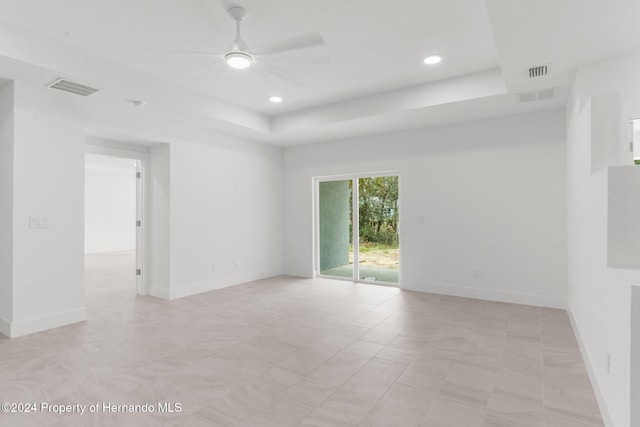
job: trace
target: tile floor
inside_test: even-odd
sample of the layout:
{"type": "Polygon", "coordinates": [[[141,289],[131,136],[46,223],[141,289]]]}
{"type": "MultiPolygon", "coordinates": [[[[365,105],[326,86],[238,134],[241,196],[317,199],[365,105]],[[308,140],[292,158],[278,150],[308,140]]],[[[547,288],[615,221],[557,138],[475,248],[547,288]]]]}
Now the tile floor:
{"type": "Polygon", "coordinates": [[[131,255],[121,254],[87,257],[87,322],[10,340],[0,338],[0,402],[28,402],[60,404],[169,405],[175,412],[119,413],[108,412],[55,414],[43,412],[24,414],[0,413],[0,426],[342,426],[519,427],[582,427],[603,425],[586,371],[565,311],[404,291],[395,288],[335,281],[276,277],[170,302],[134,295],[131,255]],[[120,265],[128,274],[107,271],[120,265]]]}

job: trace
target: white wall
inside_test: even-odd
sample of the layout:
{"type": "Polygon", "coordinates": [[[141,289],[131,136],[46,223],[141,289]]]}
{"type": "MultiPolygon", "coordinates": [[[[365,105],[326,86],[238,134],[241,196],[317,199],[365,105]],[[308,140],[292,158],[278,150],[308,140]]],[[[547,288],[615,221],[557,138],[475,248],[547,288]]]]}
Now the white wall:
{"type": "Polygon", "coordinates": [[[85,253],[95,253],[115,251],[136,250],[136,168],[131,160],[119,159],[113,162],[92,161],[94,155],[88,155],[85,167],[85,253]]]}
{"type": "Polygon", "coordinates": [[[168,295],[165,290],[152,289],[152,294],[168,298],[175,298],[279,274],[282,272],[283,207],[282,198],[282,150],[278,148],[221,136],[214,144],[183,142],[170,145],[170,226],[170,282],[168,295]]]}
{"type": "Polygon", "coordinates": [[[10,335],[10,324],[12,320],[13,284],[13,161],[13,142],[14,118],[13,114],[14,96],[14,83],[9,83],[0,88],[0,333],[10,335]]]}
{"type": "Polygon", "coordinates": [[[285,271],[290,274],[308,277],[313,276],[312,230],[312,177],[317,176],[395,170],[400,174],[400,232],[402,288],[558,307],[565,307],[566,296],[565,147],[564,111],[550,111],[453,125],[287,149],[284,156],[285,178],[285,271]],[[473,270],[480,270],[480,278],[473,278],[473,270]],[[417,223],[418,216],[424,216],[424,223],[417,223]]]}
{"type": "Polygon", "coordinates": [[[149,162],[146,175],[149,187],[149,201],[145,216],[148,217],[145,252],[150,260],[147,264],[148,274],[143,272],[147,288],[151,294],[169,298],[170,272],[170,148],[170,144],[162,144],[151,148],[149,155],[149,162]]]}
{"type": "MultiPolygon", "coordinates": [[[[124,131],[140,135],[157,135],[160,127],[165,134],[149,151],[149,222],[144,265],[148,267],[151,294],[165,298],[175,298],[282,273],[283,206],[282,199],[282,149],[223,135],[212,130],[181,123],[136,120],[123,110],[124,131]]],[[[4,169],[13,182],[14,197],[13,222],[9,228],[3,217],[0,230],[10,229],[14,237],[12,244],[13,282],[1,283],[2,313],[8,317],[7,334],[17,336],[86,319],[83,284],[84,234],[84,173],[85,127],[102,127],[101,115],[88,115],[85,107],[90,100],[49,89],[17,83],[14,107],[15,137],[9,148],[15,150],[11,173],[4,169]],[[51,221],[51,228],[35,229],[29,227],[31,216],[46,217],[51,221]]],[[[0,96],[0,113],[4,112],[2,104],[7,101],[7,115],[11,109],[11,99],[0,96]]],[[[0,195],[5,202],[8,188],[3,180],[0,195]]],[[[12,263],[3,251],[1,263],[12,263]]],[[[8,150],[3,137],[2,155],[8,150]]],[[[9,129],[3,126],[0,137],[9,129]]],[[[109,129],[112,122],[103,124],[109,129]]],[[[3,271],[2,280],[9,274],[3,271]]]]}
{"type": "Polygon", "coordinates": [[[84,129],[80,122],[71,118],[39,108],[41,102],[57,102],[56,94],[46,93],[17,82],[15,86],[13,182],[14,186],[13,267],[13,315],[10,335],[16,336],[35,331],[54,327],[86,319],[83,296],[83,204],[84,150],[84,129]],[[29,219],[33,216],[49,218],[50,227],[43,229],[31,228],[29,219]]]}
{"type": "Polygon", "coordinates": [[[569,308],[575,330],[583,347],[583,351],[607,426],[630,427],[630,285],[640,283],[640,270],[607,268],[608,210],[608,167],[631,163],[631,154],[627,147],[632,133],[627,122],[629,118],[640,116],[640,56],[631,56],[581,67],[577,75],[573,95],[567,110],[568,259],[569,308]],[[598,135],[595,142],[610,144],[604,150],[600,146],[592,152],[592,132],[598,135]],[[606,369],[606,353],[611,354],[611,374],[606,369]],[[595,156],[600,156],[594,161],[601,166],[598,171],[591,171],[595,156]],[[618,103],[610,103],[617,97],[618,103]]]}

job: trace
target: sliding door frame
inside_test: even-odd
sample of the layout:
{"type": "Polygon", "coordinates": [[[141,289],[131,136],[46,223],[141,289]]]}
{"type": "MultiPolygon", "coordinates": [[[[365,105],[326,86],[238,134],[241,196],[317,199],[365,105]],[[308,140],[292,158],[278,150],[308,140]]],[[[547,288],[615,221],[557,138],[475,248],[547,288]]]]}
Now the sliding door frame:
{"type": "MultiPolygon", "coordinates": [[[[398,208],[401,213],[401,177],[399,172],[395,171],[384,171],[380,172],[361,173],[338,175],[322,176],[313,178],[313,200],[312,204],[314,228],[312,241],[314,262],[313,265],[314,273],[314,277],[319,277],[354,282],[399,287],[402,279],[402,256],[400,244],[399,248],[398,283],[378,281],[366,281],[360,278],[359,257],[359,179],[365,178],[388,177],[392,176],[398,178],[398,208]],[[320,183],[324,182],[341,181],[348,181],[352,181],[352,234],[351,238],[353,243],[353,268],[352,277],[333,276],[321,274],[320,265],[320,218],[319,214],[320,204],[320,183]]],[[[399,217],[397,234],[400,236],[401,226],[401,220],[399,217]]]]}

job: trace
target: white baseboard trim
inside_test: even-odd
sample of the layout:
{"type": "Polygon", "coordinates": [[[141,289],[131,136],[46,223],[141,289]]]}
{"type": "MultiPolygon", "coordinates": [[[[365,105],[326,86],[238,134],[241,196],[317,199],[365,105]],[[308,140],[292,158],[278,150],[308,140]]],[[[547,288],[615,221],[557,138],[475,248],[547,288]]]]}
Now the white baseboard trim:
{"type": "Polygon", "coordinates": [[[431,293],[443,295],[456,296],[477,299],[519,304],[546,307],[550,308],[567,309],[567,298],[547,295],[510,292],[500,290],[476,288],[453,285],[449,285],[432,283],[417,286],[409,284],[401,284],[401,289],[405,290],[431,293]]]}
{"type": "Polygon", "coordinates": [[[106,254],[116,252],[135,252],[136,248],[134,246],[133,248],[127,247],[115,247],[111,248],[91,249],[85,249],[85,255],[89,255],[106,254]]]}
{"type": "Polygon", "coordinates": [[[11,330],[11,326],[10,322],[2,318],[0,318],[0,334],[5,335],[3,336],[9,337],[11,336],[10,332],[11,330]]]}
{"type": "Polygon", "coordinates": [[[162,299],[170,299],[169,297],[170,293],[168,288],[156,286],[151,286],[149,290],[149,294],[150,296],[162,299]]]}
{"type": "Polygon", "coordinates": [[[215,279],[213,280],[199,282],[177,287],[165,288],[156,287],[152,286],[150,290],[150,295],[159,298],[170,300],[182,298],[202,293],[224,288],[236,285],[280,275],[281,272],[271,271],[265,272],[251,273],[235,276],[215,279]]]}
{"type": "Polygon", "coordinates": [[[9,337],[13,338],[63,326],[87,320],[87,314],[86,307],[81,307],[81,308],[59,312],[35,318],[11,322],[9,326],[9,337]]]}
{"type": "Polygon", "coordinates": [[[571,309],[569,305],[567,312],[583,358],[587,369],[588,373],[604,423],[606,427],[615,427],[608,410],[596,373],[592,359],[590,358],[583,341],[581,334],[574,317],[571,309]]]}

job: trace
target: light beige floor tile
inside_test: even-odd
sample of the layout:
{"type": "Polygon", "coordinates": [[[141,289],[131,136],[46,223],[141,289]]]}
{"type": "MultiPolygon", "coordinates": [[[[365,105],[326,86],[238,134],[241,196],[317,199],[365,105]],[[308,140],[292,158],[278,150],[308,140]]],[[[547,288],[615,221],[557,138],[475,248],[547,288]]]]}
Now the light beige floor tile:
{"type": "Polygon", "coordinates": [[[464,381],[446,381],[442,387],[439,394],[439,398],[462,404],[466,406],[485,409],[491,395],[490,387],[491,386],[464,381]]]}
{"type": "Polygon", "coordinates": [[[420,351],[413,349],[401,349],[387,346],[378,353],[376,355],[377,358],[393,362],[404,364],[410,364],[420,353],[420,351]]]}
{"type": "Polygon", "coordinates": [[[277,427],[292,427],[296,426],[313,411],[313,407],[311,407],[287,398],[280,398],[269,408],[265,410],[259,411],[250,417],[237,424],[240,427],[258,427],[262,426],[277,427]]]}
{"type": "Polygon", "coordinates": [[[320,381],[316,381],[305,379],[299,382],[299,383],[284,391],[282,395],[287,398],[312,407],[317,407],[330,397],[334,392],[338,390],[340,386],[320,381]]]}
{"type": "Polygon", "coordinates": [[[587,424],[592,424],[599,425],[601,419],[598,405],[588,378],[572,375],[565,376],[559,375],[554,377],[545,375],[544,395],[545,411],[548,413],[587,424]]]}
{"type": "Polygon", "coordinates": [[[365,365],[380,351],[386,347],[382,345],[359,340],[354,342],[328,360],[327,364],[337,366],[354,372],[360,369],[365,365]]]}
{"type": "Polygon", "coordinates": [[[371,310],[354,319],[349,324],[352,325],[369,328],[373,328],[375,327],[387,318],[391,314],[381,311],[371,310]]]}
{"type": "Polygon", "coordinates": [[[354,375],[342,386],[341,390],[356,393],[370,398],[376,401],[385,394],[389,388],[402,373],[408,365],[391,362],[380,359],[374,358],[365,366],[354,375]]]}
{"type": "Polygon", "coordinates": [[[446,399],[436,398],[433,403],[421,425],[425,427],[484,427],[486,413],[486,409],[466,405],[460,402],[454,402],[446,399]]]}
{"type": "Polygon", "coordinates": [[[432,402],[435,398],[436,394],[430,391],[418,389],[398,383],[395,383],[379,401],[364,420],[362,426],[378,427],[397,426],[419,426],[421,422],[426,416],[432,402]]]}
{"type": "Polygon", "coordinates": [[[300,426],[350,426],[357,425],[362,422],[368,413],[375,405],[376,401],[365,396],[360,395],[356,393],[339,390],[334,394],[311,414],[300,423],[300,426]]]}
{"type": "Polygon", "coordinates": [[[554,414],[546,413],[545,416],[545,427],[605,427],[601,420],[595,420],[589,419],[584,422],[579,418],[560,416],[554,414]]]}
{"type": "Polygon", "coordinates": [[[494,380],[494,384],[493,393],[515,395],[527,399],[531,399],[535,401],[540,401],[543,397],[543,383],[542,378],[536,378],[529,376],[510,373],[498,370],[494,380]]]}
{"type": "Polygon", "coordinates": [[[405,291],[395,288],[320,279],[303,279],[280,276],[171,301],[135,296],[134,259],[131,252],[87,256],[86,294],[89,321],[10,340],[0,337],[0,401],[49,401],[53,403],[92,403],[105,401],[122,404],[143,403],[148,401],[181,402],[184,410],[177,414],[64,416],[13,417],[0,413],[0,426],[191,426],[384,425],[542,427],[599,427],[603,425],[583,361],[566,311],[405,291]]]}
{"type": "Polygon", "coordinates": [[[488,410],[486,423],[486,427],[535,427],[544,426],[544,410],[542,397],[541,393],[536,396],[531,392],[526,396],[515,394],[502,390],[496,390],[495,387],[488,403],[488,410]]]}
{"type": "Polygon", "coordinates": [[[444,356],[418,355],[397,380],[400,383],[417,388],[429,390],[438,393],[444,384],[449,372],[455,363],[455,358],[448,356],[444,356]]]}
{"type": "Polygon", "coordinates": [[[401,326],[383,324],[379,324],[368,332],[360,337],[360,340],[379,344],[383,345],[387,345],[402,332],[404,328],[401,326]]]}

